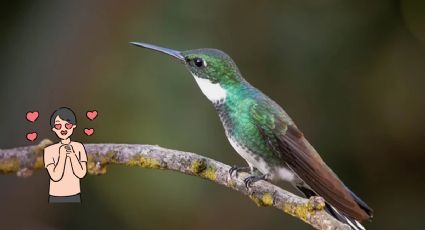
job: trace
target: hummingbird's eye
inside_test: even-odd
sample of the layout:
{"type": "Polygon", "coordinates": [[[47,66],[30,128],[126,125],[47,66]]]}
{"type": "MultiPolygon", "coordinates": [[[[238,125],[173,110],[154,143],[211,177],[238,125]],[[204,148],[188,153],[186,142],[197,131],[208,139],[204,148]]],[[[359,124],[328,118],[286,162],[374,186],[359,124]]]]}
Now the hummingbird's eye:
{"type": "Polygon", "coordinates": [[[204,60],[200,58],[196,58],[193,60],[193,64],[194,62],[195,66],[200,67],[206,66],[203,64],[205,64],[204,60]]]}

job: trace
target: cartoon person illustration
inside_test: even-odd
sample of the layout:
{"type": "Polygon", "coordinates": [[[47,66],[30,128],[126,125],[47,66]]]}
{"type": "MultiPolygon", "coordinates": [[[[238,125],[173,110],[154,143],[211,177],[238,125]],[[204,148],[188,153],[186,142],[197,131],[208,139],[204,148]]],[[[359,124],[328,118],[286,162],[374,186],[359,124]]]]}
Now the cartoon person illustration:
{"type": "Polygon", "coordinates": [[[82,143],[71,141],[70,137],[72,135],[77,123],[76,117],[74,113],[70,108],[62,107],[53,112],[50,119],[50,124],[52,131],[56,134],[60,141],[45,148],[44,153],[44,164],[50,177],[49,198],[49,203],[81,203],[81,198],[80,179],[85,177],[87,170],[87,157],[85,149],[82,143]]]}

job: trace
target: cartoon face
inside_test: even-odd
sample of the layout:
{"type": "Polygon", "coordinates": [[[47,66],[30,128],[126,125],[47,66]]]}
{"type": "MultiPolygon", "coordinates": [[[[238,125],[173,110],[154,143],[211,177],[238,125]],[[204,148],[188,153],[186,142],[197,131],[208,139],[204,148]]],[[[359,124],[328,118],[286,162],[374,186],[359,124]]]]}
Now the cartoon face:
{"type": "Polygon", "coordinates": [[[52,131],[56,133],[56,134],[60,139],[64,140],[68,138],[72,135],[73,131],[76,127],[77,126],[73,124],[68,121],[62,119],[58,116],[56,116],[54,124],[54,126],[52,129],[52,131]]]}

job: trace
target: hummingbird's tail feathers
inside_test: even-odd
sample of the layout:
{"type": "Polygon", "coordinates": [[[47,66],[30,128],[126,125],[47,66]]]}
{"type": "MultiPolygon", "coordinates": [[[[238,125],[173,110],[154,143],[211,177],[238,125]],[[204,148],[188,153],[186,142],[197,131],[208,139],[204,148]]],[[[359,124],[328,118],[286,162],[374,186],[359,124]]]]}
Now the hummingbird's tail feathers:
{"type": "Polygon", "coordinates": [[[351,229],[356,230],[366,230],[364,226],[358,221],[351,217],[347,216],[346,216],[341,213],[336,209],[332,206],[326,203],[326,211],[338,220],[343,223],[349,225],[351,229]]]}
{"type": "MultiPolygon", "coordinates": [[[[325,202],[325,208],[328,213],[341,222],[350,226],[351,229],[356,230],[366,230],[362,224],[358,221],[351,217],[345,215],[341,213],[335,208],[329,204],[330,203],[325,202]]],[[[306,187],[301,185],[296,185],[295,187],[299,190],[308,198],[312,196],[319,196],[314,191],[309,188],[306,187]]]]}
{"type": "Polygon", "coordinates": [[[351,194],[356,202],[369,216],[369,220],[373,218],[373,209],[372,209],[362,200],[353,192],[348,188],[346,186],[346,188],[351,194]]]}

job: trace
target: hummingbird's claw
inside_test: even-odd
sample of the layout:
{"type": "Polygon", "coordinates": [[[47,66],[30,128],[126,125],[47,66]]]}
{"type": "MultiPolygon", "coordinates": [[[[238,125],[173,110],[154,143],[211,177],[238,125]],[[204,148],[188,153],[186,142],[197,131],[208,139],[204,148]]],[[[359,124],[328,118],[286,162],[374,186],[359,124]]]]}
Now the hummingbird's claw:
{"type": "Polygon", "coordinates": [[[245,172],[249,172],[250,168],[251,167],[240,167],[233,165],[235,166],[232,166],[229,170],[230,177],[232,177],[233,172],[235,172],[235,176],[237,177],[238,176],[238,172],[242,171],[245,172]]]}
{"type": "Polygon", "coordinates": [[[268,174],[264,174],[260,176],[250,176],[244,179],[244,182],[247,189],[248,189],[253,186],[252,185],[252,184],[260,180],[267,180],[267,177],[268,179],[270,175],[268,174]]]}

